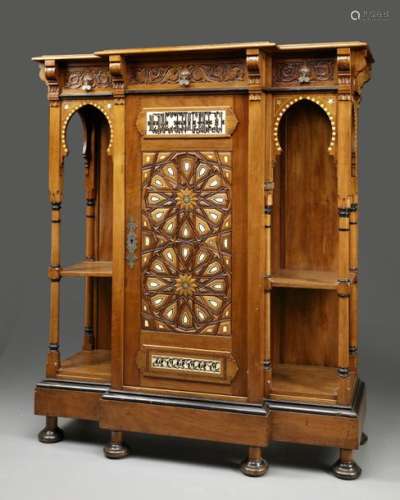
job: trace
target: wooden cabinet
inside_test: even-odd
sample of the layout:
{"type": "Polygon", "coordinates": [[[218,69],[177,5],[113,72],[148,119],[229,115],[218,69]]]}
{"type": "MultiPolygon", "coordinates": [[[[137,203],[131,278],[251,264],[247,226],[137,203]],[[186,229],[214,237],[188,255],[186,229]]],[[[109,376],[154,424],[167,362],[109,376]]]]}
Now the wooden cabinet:
{"type": "Polygon", "coordinates": [[[357,374],[357,315],[358,113],[361,88],[369,78],[372,57],[365,42],[289,45],[261,43],[171,47],[101,51],[93,54],[37,57],[41,77],[48,87],[50,131],[49,158],[49,189],[51,206],[50,325],[46,378],[36,386],[35,413],[46,416],[46,426],[38,438],[48,444],[63,438],[56,419],[60,416],[93,420],[111,431],[111,440],[104,450],[108,458],[126,457],[127,450],[122,441],[123,431],[129,431],[246,444],[250,453],[242,465],[243,473],[259,477],[268,467],[260,451],[273,440],[339,447],[341,456],[333,469],[338,478],[354,479],[361,473],[351,454],[361,445],[366,391],[357,374]],[[63,162],[68,154],[67,127],[75,113],[82,119],[84,133],[83,166],[85,172],[86,222],[85,255],[82,262],[64,267],[60,259],[61,210],[63,198],[63,162]],[[59,327],[61,278],[82,278],[85,286],[82,350],[69,358],[63,358],[59,327]]]}

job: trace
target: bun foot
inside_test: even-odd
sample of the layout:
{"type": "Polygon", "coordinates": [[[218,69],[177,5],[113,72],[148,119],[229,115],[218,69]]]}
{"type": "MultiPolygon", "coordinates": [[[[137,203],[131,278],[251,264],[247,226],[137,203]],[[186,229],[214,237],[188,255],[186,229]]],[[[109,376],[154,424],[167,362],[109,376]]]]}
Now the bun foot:
{"type": "Polygon", "coordinates": [[[341,450],[340,457],[338,461],[336,462],[332,468],[334,474],[337,478],[345,480],[353,480],[358,478],[361,474],[361,469],[356,462],[352,460],[352,450],[341,450]]]}
{"type": "Polygon", "coordinates": [[[261,455],[261,448],[255,448],[251,447],[249,450],[249,456],[247,460],[243,461],[240,467],[241,472],[246,475],[252,477],[258,477],[263,476],[266,472],[268,468],[268,464],[265,459],[261,455]]]}
{"type": "Polygon", "coordinates": [[[42,443],[47,444],[56,443],[64,439],[64,434],[62,430],[57,425],[57,417],[46,417],[46,426],[39,432],[38,436],[38,440],[42,443]]]}
{"type": "Polygon", "coordinates": [[[360,443],[361,446],[367,443],[368,439],[368,435],[366,433],[362,432],[361,436],[360,443]]]}
{"type": "Polygon", "coordinates": [[[128,449],[122,442],[122,432],[116,431],[112,431],[110,443],[104,447],[104,454],[107,458],[112,459],[118,459],[125,458],[128,454],[128,449]]]}

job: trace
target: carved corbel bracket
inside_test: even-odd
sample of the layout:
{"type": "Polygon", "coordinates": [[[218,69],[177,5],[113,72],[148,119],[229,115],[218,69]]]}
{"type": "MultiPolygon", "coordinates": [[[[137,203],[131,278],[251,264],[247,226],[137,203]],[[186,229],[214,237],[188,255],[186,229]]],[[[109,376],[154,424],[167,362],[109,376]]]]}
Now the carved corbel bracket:
{"type": "Polygon", "coordinates": [[[338,90],[338,100],[351,100],[352,96],[352,89],[351,66],[351,52],[350,48],[347,47],[343,48],[337,48],[337,68],[338,90]]]}
{"type": "Polygon", "coordinates": [[[125,92],[126,85],[127,79],[127,71],[126,64],[124,58],[120,55],[111,55],[109,59],[109,68],[111,76],[113,92],[114,102],[117,106],[119,104],[124,104],[125,92]]]}
{"type": "Polygon", "coordinates": [[[59,74],[56,62],[55,60],[45,60],[44,64],[41,68],[39,74],[41,79],[46,83],[48,90],[48,99],[51,106],[58,106],[59,104],[60,89],[59,80],[59,74]]]}
{"type": "Polygon", "coordinates": [[[246,63],[248,75],[249,99],[251,101],[259,101],[261,100],[263,72],[265,62],[263,53],[258,49],[247,49],[246,54],[246,63]]]}
{"type": "Polygon", "coordinates": [[[371,78],[371,73],[372,65],[374,61],[372,56],[368,49],[366,49],[359,53],[353,62],[354,66],[353,75],[353,89],[356,93],[360,94],[363,87],[371,78]]]}

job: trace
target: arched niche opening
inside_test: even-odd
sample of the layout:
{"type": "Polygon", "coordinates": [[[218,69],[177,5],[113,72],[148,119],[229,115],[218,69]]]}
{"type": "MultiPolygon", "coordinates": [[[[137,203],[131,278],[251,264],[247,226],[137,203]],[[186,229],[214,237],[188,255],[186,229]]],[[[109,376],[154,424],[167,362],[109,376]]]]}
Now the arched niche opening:
{"type": "MultiPolygon", "coordinates": [[[[69,353],[78,351],[78,342],[85,350],[94,350],[105,351],[110,349],[111,339],[111,272],[112,250],[112,159],[108,152],[111,132],[109,123],[100,109],[91,105],[84,105],[75,111],[66,124],[63,133],[67,155],[64,159],[64,193],[62,235],[62,265],[63,271],[62,331],[69,332],[63,339],[63,352],[69,353]],[[82,312],[83,324],[65,324],[64,317],[70,322],[77,321],[77,311],[82,312]],[[98,272],[98,264],[109,270],[104,274],[98,272]],[[64,309],[75,308],[73,314],[64,314],[64,309]],[[83,332],[83,339],[78,335],[69,333],[77,330],[83,332]],[[65,279],[70,276],[84,279],[65,279]]],[[[62,363],[61,372],[73,375],[74,362],[67,359],[62,363]]]]}
{"type": "MultiPolygon", "coordinates": [[[[279,142],[282,149],[274,170],[275,183],[272,228],[272,274],[302,281],[301,286],[274,288],[272,295],[272,358],[275,366],[283,366],[285,377],[294,370],[295,377],[304,369],[305,379],[308,375],[307,367],[311,365],[335,367],[337,363],[337,345],[338,319],[336,290],[328,290],[314,284],[320,282],[335,282],[338,262],[337,168],[329,149],[332,138],[332,128],[330,120],[322,108],[312,101],[304,99],[293,104],[282,117],[278,132],[279,142]],[[308,287],[306,281],[315,283],[308,287]]],[[[292,385],[282,381],[283,394],[291,396],[292,385]]],[[[275,372],[275,389],[278,385],[279,368],[275,372]]],[[[329,397],[335,398],[333,392],[329,397]]]]}
{"type": "Polygon", "coordinates": [[[301,100],[289,108],[283,116],[279,125],[279,140],[282,150],[275,173],[273,239],[275,243],[273,264],[276,271],[283,269],[292,270],[333,271],[337,270],[337,247],[334,243],[337,239],[337,177],[335,163],[328,150],[331,141],[332,131],[330,122],[325,112],[316,104],[307,100],[301,100]]]}

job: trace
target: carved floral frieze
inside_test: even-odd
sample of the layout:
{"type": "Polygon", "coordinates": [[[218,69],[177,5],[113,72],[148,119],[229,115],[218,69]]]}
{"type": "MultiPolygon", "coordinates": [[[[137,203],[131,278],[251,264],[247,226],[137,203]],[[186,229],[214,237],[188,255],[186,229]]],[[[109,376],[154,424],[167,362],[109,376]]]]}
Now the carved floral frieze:
{"type": "Polygon", "coordinates": [[[278,61],[274,63],[273,78],[273,85],[301,84],[320,83],[333,82],[334,78],[335,63],[333,59],[295,59],[293,60],[288,60],[278,61]]]}
{"type": "Polygon", "coordinates": [[[131,84],[178,84],[186,86],[192,83],[205,83],[209,82],[222,83],[240,82],[246,80],[246,71],[245,64],[240,62],[219,62],[215,63],[179,64],[150,65],[133,67],[130,76],[129,80],[131,84]]]}
{"type": "Polygon", "coordinates": [[[73,68],[66,70],[64,77],[64,89],[79,89],[88,91],[100,88],[102,89],[107,88],[111,88],[112,84],[110,74],[107,68],[73,68]]]}

